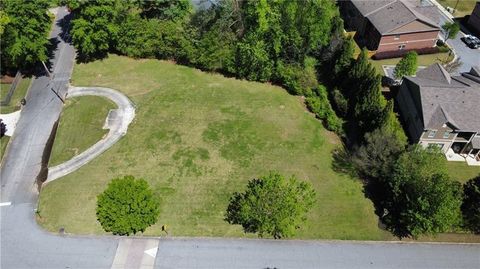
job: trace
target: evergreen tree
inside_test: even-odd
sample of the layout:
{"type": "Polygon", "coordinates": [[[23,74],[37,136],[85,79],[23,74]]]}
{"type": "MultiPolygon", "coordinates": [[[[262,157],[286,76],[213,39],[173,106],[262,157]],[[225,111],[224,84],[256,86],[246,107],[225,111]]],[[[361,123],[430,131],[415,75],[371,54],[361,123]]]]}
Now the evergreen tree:
{"type": "Polygon", "coordinates": [[[418,66],[417,59],[417,54],[415,51],[411,51],[406,54],[397,64],[394,70],[393,74],[396,79],[400,79],[404,77],[405,76],[410,76],[415,74],[418,66]]]}

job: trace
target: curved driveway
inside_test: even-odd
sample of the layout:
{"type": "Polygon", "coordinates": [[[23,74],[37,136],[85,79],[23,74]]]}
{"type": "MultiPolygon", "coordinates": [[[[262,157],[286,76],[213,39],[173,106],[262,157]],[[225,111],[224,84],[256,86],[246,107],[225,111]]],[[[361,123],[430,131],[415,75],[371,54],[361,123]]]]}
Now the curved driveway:
{"type": "Polygon", "coordinates": [[[66,162],[51,168],[49,168],[48,177],[44,184],[66,175],[76,170],[89,162],[101,154],[116,143],[120,138],[126,134],[129,125],[135,116],[135,108],[132,102],[124,94],[112,89],[100,87],[69,87],[67,98],[92,95],[105,97],[117,104],[118,108],[110,111],[107,121],[106,127],[109,129],[109,133],[94,145],[78,155],[66,162]]]}

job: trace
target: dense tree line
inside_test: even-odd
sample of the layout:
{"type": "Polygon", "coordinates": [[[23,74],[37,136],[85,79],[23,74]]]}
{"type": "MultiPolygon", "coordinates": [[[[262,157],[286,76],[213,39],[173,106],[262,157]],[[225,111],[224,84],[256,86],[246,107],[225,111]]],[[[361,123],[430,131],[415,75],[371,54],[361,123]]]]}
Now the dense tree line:
{"type": "Polygon", "coordinates": [[[15,70],[19,68],[29,68],[39,61],[46,61],[48,58],[48,52],[47,48],[49,43],[48,34],[51,24],[51,20],[47,12],[49,5],[49,0],[28,1],[14,0],[2,0],[0,3],[0,10],[1,58],[2,74],[9,70],[15,70]]]}

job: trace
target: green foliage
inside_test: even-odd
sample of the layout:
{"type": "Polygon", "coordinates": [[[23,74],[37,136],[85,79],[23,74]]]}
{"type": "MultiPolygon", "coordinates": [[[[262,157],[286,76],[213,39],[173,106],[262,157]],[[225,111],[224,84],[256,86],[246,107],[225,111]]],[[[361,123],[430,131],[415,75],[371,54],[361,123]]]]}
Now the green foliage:
{"type": "Polygon", "coordinates": [[[431,235],[447,231],[460,222],[461,187],[459,183],[451,180],[446,172],[444,157],[440,151],[433,149],[425,150],[418,146],[402,154],[395,165],[393,175],[384,179],[385,193],[385,199],[382,204],[386,214],[381,219],[392,233],[399,237],[417,237],[424,234],[431,235]]]}
{"type": "Polygon", "coordinates": [[[353,98],[354,114],[356,120],[362,134],[380,127],[385,122],[385,111],[386,101],[381,92],[381,77],[377,74],[375,69],[368,60],[368,54],[365,48],[360,54],[355,63],[354,63],[349,75],[350,85],[355,91],[350,93],[350,98],[353,98]]]}
{"type": "Polygon", "coordinates": [[[226,215],[226,220],[231,224],[238,224],[242,225],[245,232],[256,233],[261,237],[269,235],[277,239],[290,237],[294,235],[300,224],[305,221],[306,215],[315,202],[315,192],[310,183],[299,181],[293,176],[288,179],[277,173],[272,172],[268,176],[264,176],[258,179],[254,179],[248,182],[246,191],[243,193],[234,193],[230,200],[226,215]]]}
{"type": "Polygon", "coordinates": [[[126,235],[135,234],[138,232],[144,232],[146,228],[154,224],[157,220],[159,213],[159,205],[146,181],[142,179],[136,179],[132,176],[126,176],[122,178],[115,178],[109,184],[106,190],[97,197],[97,204],[96,213],[98,220],[105,231],[110,232],[116,235],[126,235]]]}
{"type": "Polygon", "coordinates": [[[348,112],[348,101],[339,89],[337,87],[333,90],[332,94],[332,98],[335,109],[341,117],[346,117],[348,112]]]}
{"type": "Polygon", "coordinates": [[[397,64],[394,70],[393,74],[396,79],[400,79],[405,76],[410,76],[415,74],[418,66],[417,59],[418,54],[414,51],[411,51],[406,54],[397,64]]]}
{"type": "Polygon", "coordinates": [[[142,16],[149,18],[154,18],[164,20],[181,20],[187,16],[192,10],[191,2],[188,0],[138,0],[139,6],[142,10],[142,16]]]}
{"type": "Polygon", "coordinates": [[[6,0],[0,2],[1,11],[0,16],[0,23],[3,33],[1,37],[1,61],[3,70],[10,68],[14,69],[31,67],[39,61],[46,61],[48,57],[47,51],[48,39],[48,32],[50,28],[51,22],[50,18],[47,13],[49,2],[48,0],[28,1],[6,0]]]}
{"type": "Polygon", "coordinates": [[[181,24],[171,21],[163,21],[155,19],[146,20],[141,18],[136,14],[128,15],[128,19],[120,31],[117,48],[120,52],[131,57],[142,58],[174,59],[180,61],[186,61],[189,59],[193,49],[191,44],[187,38],[183,28],[181,24]]]}
{"type": "Polygon", "coordinates": [[[74,8],[74,18],[72,22],[71,37],[81,60],[87,61],[99,58],[105,57],[108,51],[115,48],[121,27],[122,22],[124,22],[132,5],[130,3],[119,0],[100,0],[96,1],[79,1],[70,3],[74,8]]]}
{"type": "Polygon", "coordinates": [[[408,144],[408,139],[396,113],[393,111],[394,105],[393,100],[390,100],[384,110],[385,120],[383,124],[382,128],[386,129],[386,131],[390,132],[396,139],[400,143],[404,145],[408,144]]]}
{"type": "Polygon", "coordinates": [[[315,71],[316,60],[311,57],[306,57],[304,65],[292,64],[286,64],[280,61],[277,66],[276,71],[277,80],[291,93],[297,95],[301,95],[306,94],[311,90],[309,89],[315,88],[318,84],[316,77],[316,69],[315,71]]]}
{"type": "Polygon", "coordinates": [[[333,131],[341,135],[343,134],[343,121],[339,118],[337,116],[333,110],[330,104],[326,88],[322,85],[314,89],[313,95],[306,98],[306,103],[308,108],[320,119],[324,122],[325,126],[328,130],[333,131]]]}
{"type": "Polygon", "coordinates": [[[342,79],[342,78],[350,68],[352,64],[353,60],[353,55],[355,50],[354,43],[353,39],[350,36],[349,38],[345,38],[339,50],[338,55],[335,61],[334,66],[333,73],[337,78],[338,79],[342,79]]]}
{"type": "Polygon", "coordinates": [[[480,234],[480,175],[468,181],[463,187],[463,191],[464,195],[463,202],[461,207],[463,215],[464,223],[467,228],[476,234],[480,234]]]}
{"type": "Polygon", "coordinates": [[[370,180],[381,180],[390,177],[393,171],[394,165],[399,155],[404,151],[407,144],[406,141],[399,140],[396,135],[387,128],[383,127],[368,133],[365,136],[364,143],[353,153],[352,161],[357,172],[362,178],[370,180]]]}
{"type": "Polygon", "coordinates": [[[236,52],[236,71],[237,75],[241,78],[245,78],[249,80],[266,81],[270,80],[273,70],[273,62],[270,58],[267,49],[267,45],[264,41],[259,39],[253,34],[247,36],[243,41],[238,44],[236,52]]]}
{"type": "Polygon", "coordinates": [[[460,31],[460,26],[458,22],[447,22],[441,26],[445,33],[445,41],[449,39],[455,39],[458,34],[460,31]]]}

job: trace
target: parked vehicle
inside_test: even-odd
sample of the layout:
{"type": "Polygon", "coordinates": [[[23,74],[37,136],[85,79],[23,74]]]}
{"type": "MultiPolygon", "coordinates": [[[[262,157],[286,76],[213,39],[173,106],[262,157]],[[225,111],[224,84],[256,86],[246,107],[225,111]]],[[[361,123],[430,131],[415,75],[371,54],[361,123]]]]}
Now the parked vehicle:
{"type": "Polygon", "coordinates": [[[474,49],[480,48],[480,39],[474,36],[470,35],[466,35],[466,36],[461,38],[461,39],[469,48],[474,49]]]}

